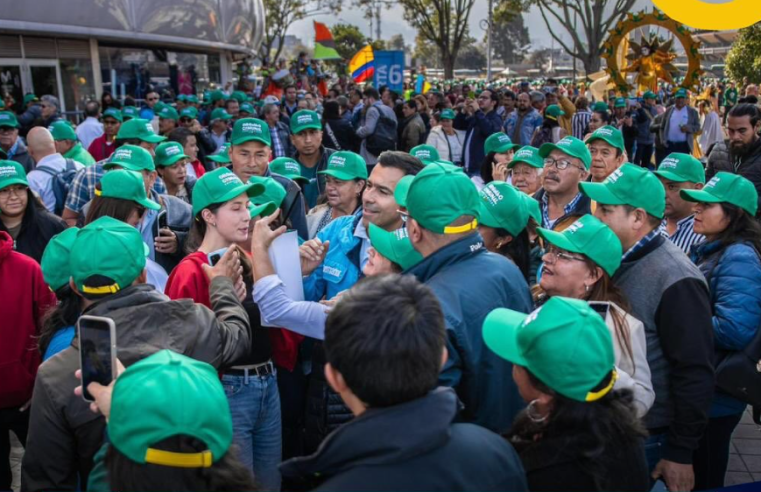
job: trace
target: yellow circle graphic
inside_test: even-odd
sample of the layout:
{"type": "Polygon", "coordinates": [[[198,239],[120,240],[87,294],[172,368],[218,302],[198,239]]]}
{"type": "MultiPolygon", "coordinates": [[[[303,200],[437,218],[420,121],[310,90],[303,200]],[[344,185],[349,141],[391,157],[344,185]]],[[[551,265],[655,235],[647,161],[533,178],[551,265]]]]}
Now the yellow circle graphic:
{"type": "Polygon", "coordinates": [[[722,4],[709,3],[699,0],[652,0],[656,6],[672,18],[693,28],[715,30],[727,30],[744,28],[761,21],[761,6],[759,0],[734,0],[722,4]]]}
{"type": "Polygon", "coordinates": [[[606,72],[611,76],[611,80],[620,94],[627,94],[635,88],[626,81],[626,74],[623,67],[619,67],[617,56],[618,47],[633,30],[646,25],[655,25],[670,31],[682,45],[688,60],[688,65],[686,73],[680,87],[687,89],[698,89],[700,80],[700,76],[703,72],[700,65],[701,57],[699,52],[700,42],[694,40],[690,32],[685,26],[656,9],[650,13],[642,12],[635,14],[627,13],[627,18],[619,22],[616,27],[610,30],[608,39],[604,43],[602,49],[602,56],[606,61],[607,65],[606,72]]]}

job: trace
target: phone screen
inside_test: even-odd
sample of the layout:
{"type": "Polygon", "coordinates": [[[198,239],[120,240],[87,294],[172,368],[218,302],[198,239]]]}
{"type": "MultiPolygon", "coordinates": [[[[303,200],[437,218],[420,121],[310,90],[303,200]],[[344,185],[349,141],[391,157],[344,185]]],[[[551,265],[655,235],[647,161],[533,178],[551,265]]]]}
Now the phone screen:
{"type": "Polygon", "coordinates": [[[610,304],[606,302],[596,302],[592,301],[594,302],[589,302],[589,306],[599,314],[605,321],[610,308],[610,304]]]}
{"type": "Polygon", "coordinates": [[[78,322],[79,330],[80,360],[82,375],[83,396],[86,401],[95,401],[86,388],[93,381],[106,386],[114,379],[114,371],[112,355],[112,348],[115,343],[112,339],[111,325],[107,322],[86,317],[82,317],[78,322]]]}
{"type": "Polygon", "coordinates": [[[209,263],[211,266],[215,266],[221,259],[223,255],[224,255],[228,248],[223,248],[221,249],[208,254],[208,259],[209,263]]]}

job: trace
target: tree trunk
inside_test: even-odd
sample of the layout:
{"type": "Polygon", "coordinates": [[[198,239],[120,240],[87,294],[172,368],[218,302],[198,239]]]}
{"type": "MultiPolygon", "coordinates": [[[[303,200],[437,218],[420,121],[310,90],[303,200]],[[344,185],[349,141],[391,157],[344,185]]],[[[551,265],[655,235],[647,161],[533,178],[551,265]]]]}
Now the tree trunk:
{"type": "Polygon", "coordinates": [[[444,71],[444,77],[446,80],[450,80],[454,78],[454,74],[455,58],[451,53],[446,53],[442,52],[442,60],[444,71]]]}
{"type": "Polygon", "coordinates": [[[601,59],[599,55],[595,54],[589,54],[583,61],[583,63],[587,76],[593,73],[600,71],[601,67],[601,59]]]}

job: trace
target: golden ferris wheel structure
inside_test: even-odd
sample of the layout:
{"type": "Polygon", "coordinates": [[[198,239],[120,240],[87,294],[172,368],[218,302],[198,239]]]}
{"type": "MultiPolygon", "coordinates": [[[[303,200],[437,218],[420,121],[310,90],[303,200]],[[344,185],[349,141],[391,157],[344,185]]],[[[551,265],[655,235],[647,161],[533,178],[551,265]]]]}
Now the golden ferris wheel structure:
{"type": "Polygon", "coordinates": [[[679,87],[687,89],[698,89],[702,72],[701,67],[700,42],[693,39],[691,33],[687,27],[656,9],[649,13],[644,11],[634,14],[630,13],[611,30],[602,48],[603,52],[602,57],[607,61],[607,71],[615,88],[620,94],[629,94],[636,89],[640,95],[647,90],[657,91],[658,82],[663,81],[673,83],[673,74],[683,75],[671,63],[677,57],[672,48],[674,39],[678,40],[684,49],[688,62],[687,70],[679,87]],[[656,36],[652,35],[640,43],[629,40],[629,35],[635,30],[647,26],[656,26],[671,32],[673,39],[663,42],[656,36]],[[632,49],[632,53],[624,53],[625,57],[630,63],[620,60],[618,55],[623,43],[626,52],[632,49]],[[626,77],[627,73],[635,73],[636,86],[628,82],[626,77]]]}

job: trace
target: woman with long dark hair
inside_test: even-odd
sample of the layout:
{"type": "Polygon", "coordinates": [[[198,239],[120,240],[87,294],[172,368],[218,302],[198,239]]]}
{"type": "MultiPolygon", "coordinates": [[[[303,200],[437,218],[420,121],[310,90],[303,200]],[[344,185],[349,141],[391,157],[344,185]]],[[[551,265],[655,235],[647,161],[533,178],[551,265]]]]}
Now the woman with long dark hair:
{"type": "Polygon", "coordinates": [[[322,116],[323,130],[322,145],[327,148],[331,149],[358,152],[361,141],[356,135],[349,119],[343,117],[342,109],[338,102],[330,100],[324,103],[322,116]]]}
{"type": "Polygon", "coordinates": [[[44,361],[68,347],[75,336],[75,324],[80,315],[81,309],[80,297],[76,295],[69,285],[71,275],[69,265],[69,253],[79,231],[77,227],[72,227],[55,236],[47,245],[41,261],[41,267],[44,279],[57,298],[58,303],[44,315],[38,341],[38,346],[44,361]]]}
{"type": "MultiPolygon", "coordinates": [[[[694,232],[706,236],[705,242],[692,246],[691,258],[705,275],[708,284],[713,311],[714,343],[717,365],[726,357],[747,347],[757,335],[761,321],[761,228],[755,217],[758,210],[758,194],[752,182],[736,174],[720,172],[701,190],[682,190],[680,194],[684,200],[696,202],[694,209],[695,215],[694,232]]],[[[702,437],[693,462],[695,473],[695,491],[723,487],[728,460],[731,435],[740,421],[747,404],[725,393],[721,387],[717,387],[709,413],[708,426],[702,437]]]]}
{"type": "Polygon", "coordinates": [[[633,409],[631,391],[613,389],[618,376],[612,337],[605,323],[590,305],[582,300],[553,297],[546,304],[529,315],[506,309],[496,309],[484,320],[483,335],[486,345],[499,356],[513,363],[513,376],[521,396],[529,405],[518,415],[507,437],[519,453],[527,476],[528,488],[532,491],[647,491],[650,486],[644,447],[646,432],[633,409]]]}
{"type": "Polygon", "coordinates": [[[507,182],[509,174],[508,167],[513,159],[515,151],[520,145],[512,143],[511,139],[503,132],[498,132],[489,136],[484,143],[485,158],[482,162],[480,176],[476,176],[471,178],[479,189],[493,181],[500,181],[507,182]]]}
{"type": "Polygon", "coordinates": [[[527,204],[518,189],[506,183],[496,181],[487,185],[480,191],[481,201],[478,230],[484,241],[484,246],[490,251],[504,256],[513,262],[519,269],[528,283],[530,275],[531,249],[528,229],[529,213],[527,204]]]}
{"type": "Polygon", "coordinates": [[[613,231],[593,216],[585,215],[561,232],[540,228],[537,231],[547,244],[537,302],[540,306],[550,298],[557,296],[584,300],[590,303],[602,316],[612,334],[619,377],[615,389],[631,389],[634,399],[633,404],[638,416],[643,417],[652,405],[655,398],[646,351],[647,345],[644,324],[630,314],[630,306],[623,293],[612,281],[612,277],[620,265],[622,253],[621,243],[613,231]]]}
{"type": "Polygon", "coordinates": [[[544,112],[544,118],[541,126],[535,130],[531,140],[531,146],[539,148],[546,143],[556,143],[562,139],[567,135],[566,131],[559,124],[558,118],[566,113],[557,105],[549,105],[544,112]]]}

